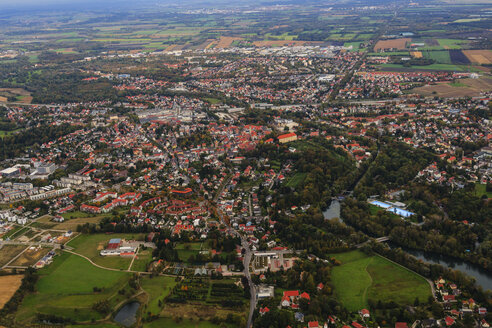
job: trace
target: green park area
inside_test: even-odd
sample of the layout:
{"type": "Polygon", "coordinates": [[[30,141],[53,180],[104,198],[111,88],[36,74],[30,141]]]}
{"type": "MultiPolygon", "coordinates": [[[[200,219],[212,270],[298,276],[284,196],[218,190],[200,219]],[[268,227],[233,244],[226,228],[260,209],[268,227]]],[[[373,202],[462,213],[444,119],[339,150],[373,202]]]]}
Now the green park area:
{"type": "Polygon", "coordinates": [[[337,296],[348,310],[355,311],[368,307],[368,300],[387,302],[392,301],[401,304],[413,304],[416,298],[422,301],[426,301],[431,294],[430,287],[426,280],[415,273],[377,255],[370,256],[360,251],[353,251],[334,255],[332,256],[342,263],[333,269],[332,274],[332,281],[335,288],[335,292],[337,296]]]}
{"type": "Polygon", "coordinates": [[[477,183],[476,185],[475,183],[475,192],[478,197],[483,197],[481,196],[485,195],[489,198],[492,198],[492,191],[487,191],[486,185],[485,184],[481,184],[477,183]]]}
{"type": "Polygon", "coordinates": [[[20,306],[16,319],[19,323],[27,323],[33,320],[38,313],[71,319],[78,322],[87,322],[104,319],[106,315],[94,310],[93,305],[100,301],[108,301],[111,308],[115,307],[126,299],[125,293],[129,293],[128,281],[131,275],[127,273],[102,269],[94,266],[86,260],[76,255],[64,253],[55,258],[54,262],[49,266],[39,271],[39,279],[36,285],[36,291],[26,296],[20,306]]]}

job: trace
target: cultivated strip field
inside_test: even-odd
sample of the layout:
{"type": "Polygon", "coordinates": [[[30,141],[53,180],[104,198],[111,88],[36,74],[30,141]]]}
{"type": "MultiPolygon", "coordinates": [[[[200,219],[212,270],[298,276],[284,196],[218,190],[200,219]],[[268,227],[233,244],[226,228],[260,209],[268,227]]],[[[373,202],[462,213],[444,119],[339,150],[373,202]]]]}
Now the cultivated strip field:
{"type": "Polygon", "coordinates": [[[463,52],[468,59],[473,63],[482,64],[492,64],[492,50],[464,50],[463,52]]]}

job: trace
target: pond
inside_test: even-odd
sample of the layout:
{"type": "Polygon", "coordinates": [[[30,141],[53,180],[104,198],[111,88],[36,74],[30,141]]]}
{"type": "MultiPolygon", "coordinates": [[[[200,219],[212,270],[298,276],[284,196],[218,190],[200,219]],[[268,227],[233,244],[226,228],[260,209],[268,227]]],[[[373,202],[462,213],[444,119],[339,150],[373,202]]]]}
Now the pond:
{"type": "Polygon", "coordinates": [[[116,322],[126,327],[129,327],[136,323],[136,314],[141,304],[135,301],[127,304],[120,309],[116,315],[114,319],[116,322]]]}
{"type": "Polygon", "coordinates": [[[492,275],[482,268],[477,265],[465,262],[459,259],[452,257],[424,251],[412,249],[395,245],[394,243],[388,243],[389,246],[393,248],[399,247],[404,251],[422,261],[434,264],[439,264],[443,266],[454,270],[458,270],[465,273],[470,276],[475,278],[477,285],[481,286],[485,290],[492,290],[492,275]]]}
{"type": "Polygon", "coordinates": [[[324,219],[331,220],[335,218],[339,218],[341,222],[342,221],[340,218],[340,213],[341,205],[339,200],[335,199],[334,198],[331,202],[330,206],[324,211],[323,212],[324,219]]]}

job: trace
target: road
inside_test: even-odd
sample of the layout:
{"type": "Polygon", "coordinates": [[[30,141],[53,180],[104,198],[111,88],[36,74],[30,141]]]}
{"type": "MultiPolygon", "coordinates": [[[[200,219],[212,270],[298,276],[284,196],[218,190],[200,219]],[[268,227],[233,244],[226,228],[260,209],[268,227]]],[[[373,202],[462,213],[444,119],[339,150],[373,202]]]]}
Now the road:
{"type": "MultiPolygon", "coordinates": [[[[253,255],[249,244],[246,237],[234,229],[229,225],[225,219],[225,216],[217,206],[217,213],[219,217],[219,221],[226,227],[228,233],[235,236],[240,238],[242,247],[245,251],[243,258],[243,264],[244,268],[243,273],[247,280],[250,288],[250,292],[251,296],[250,301],[250,309],[247,322],[247,328],[250,328],[252,325],[253,314],[256,307],[257,302],[256,295],[256,287],[251,279],[251,275],[249,269],[251,260],[253,255]]],[[[226,186],[227,186],[232,176],[230,174],[218,189],[213,201],[216,204],[226,186]]]]}

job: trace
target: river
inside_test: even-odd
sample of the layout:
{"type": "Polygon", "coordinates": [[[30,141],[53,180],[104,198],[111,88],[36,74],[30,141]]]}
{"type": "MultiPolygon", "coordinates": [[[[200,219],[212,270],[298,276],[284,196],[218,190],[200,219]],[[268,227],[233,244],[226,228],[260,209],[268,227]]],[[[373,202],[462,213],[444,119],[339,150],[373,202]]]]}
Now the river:
{"type": "Polygon", "coordinates": [[[135,301],[134,301],[127,304],[120,309],[116,315],[114,319],[116,322],[126,327],[129,327],[136,323],[136,314],[141,304],[135,301]]]}
{"type": "Polygon", "coordinates": [[[323,213],[324,218],[328,220],[333,220],[331,219],[337,218],[342,222],[343,222],[340,218],[340,213],[341,205],[339,200],[335,199],[333,199],[330,204],[330,205],[323,213]]]}
{"type": "Polygon", "coordinates": [[[390,247],[394,248],[398,247],[409,254],[423,261],[434,264],[439,264],[445,267],[460,271],[465,273],[470,276],[475,278],[477,285],[481,286],[485,290],[492,290],[492,275],[482,268],[477,265],[465,262],[459,259],[448,256],[417,250],[399,246],[393,243],[388,243],[390,247]]]}

